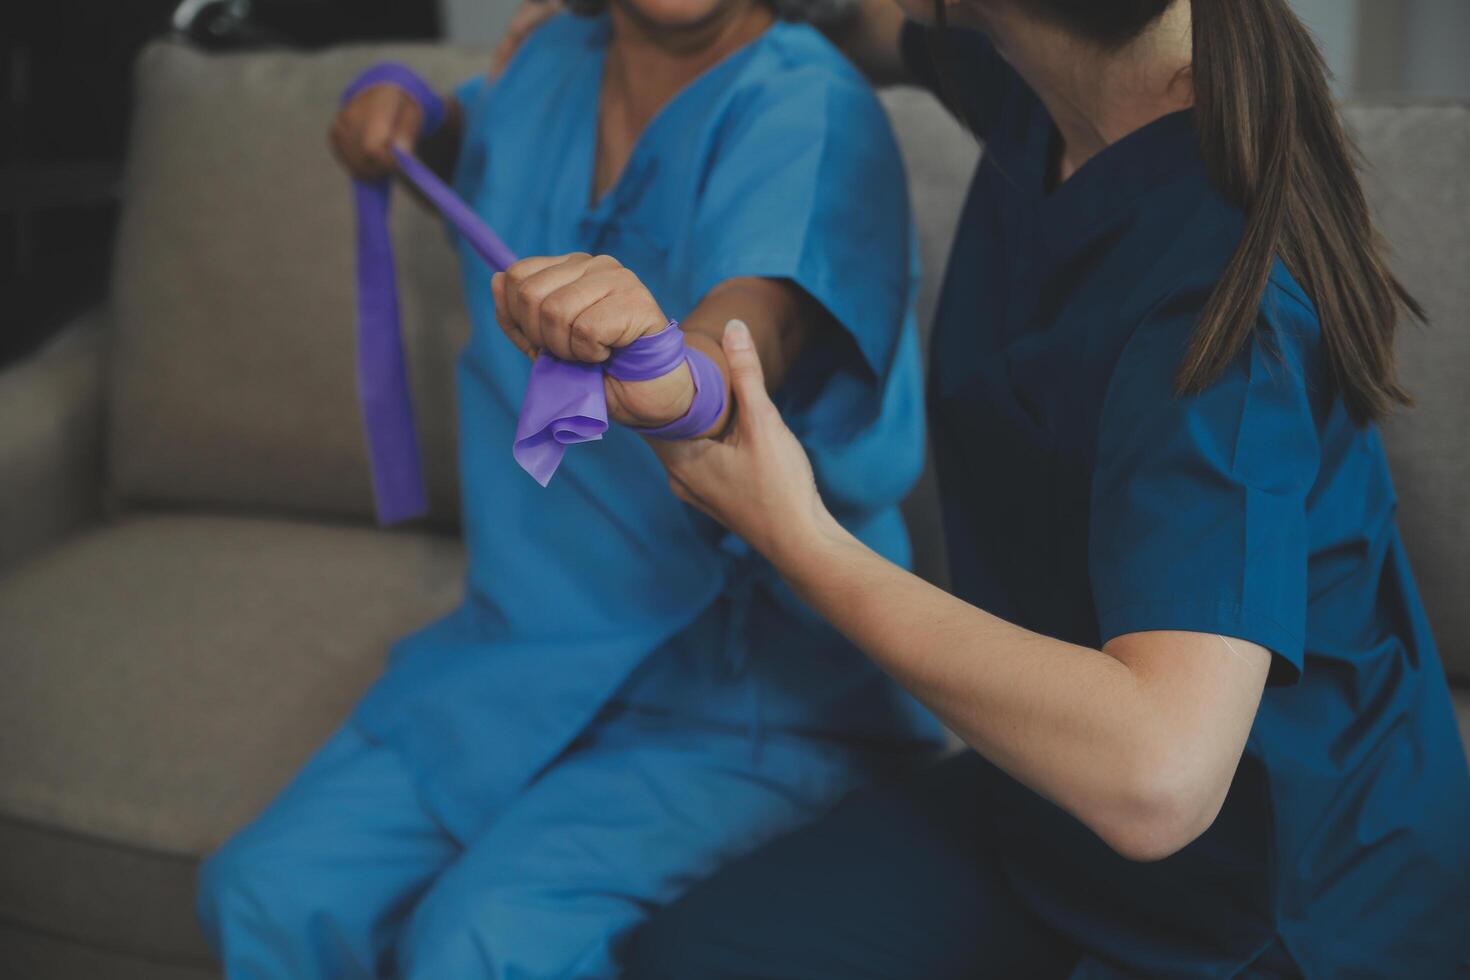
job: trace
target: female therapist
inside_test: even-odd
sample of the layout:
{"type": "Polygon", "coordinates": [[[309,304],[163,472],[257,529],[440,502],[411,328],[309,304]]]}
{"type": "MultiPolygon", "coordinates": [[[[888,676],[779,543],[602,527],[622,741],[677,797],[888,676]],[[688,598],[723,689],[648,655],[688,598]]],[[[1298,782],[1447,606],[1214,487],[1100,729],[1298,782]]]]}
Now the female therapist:
{"type": "Polygon", "coordinates": [[[723,342],[734,377],[737,419],[723,440],[660,447],[677,493],[763,552],[798,593],[945,720],[973,748],[915,780],[852,798],[822,821],[737,862],[655,918],[632,949],[632,977],[777,977],[1168,976],[1451,977],[1470,964],[1470,787],[1441,668],[1394,520],[1394,494],[1375,422],[1408,398],[1395,380],[1392,338],[1401,310],[1419,311],[1387,270],[1312,40],[1283,0],[942,0],[937,29],[908,22],[884,0],[870,0],[845,47],[879,81],[910,77],[937,90],[987,145],[965,207],[936,326],[930,397],[954,586],[951,596],[876,555],[832,519],[804,452],[767,396],[748,330],[731,323],[723,342]]]}

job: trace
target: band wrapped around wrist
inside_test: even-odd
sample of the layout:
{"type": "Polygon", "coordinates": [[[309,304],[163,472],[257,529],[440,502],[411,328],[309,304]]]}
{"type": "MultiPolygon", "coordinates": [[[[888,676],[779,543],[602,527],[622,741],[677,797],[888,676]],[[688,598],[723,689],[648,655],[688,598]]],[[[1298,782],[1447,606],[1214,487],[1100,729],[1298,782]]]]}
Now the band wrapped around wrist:
{"type": "Polygon", "coordinates": [[[607,373],[618,380],[639,381],[661,377],[678,367],[680,363],[688,363],[696,392],[689,409],[683,416],[661,426],[649,428],[634,428],[642,435],[669,440],[694,439],[710,429],[723,413],[725,402],[725,386],[720,370],[708,355],[687,345],[677,322],[671,319],[664,330],[638,339],[626,347],[614,351],[604,367],[607,373]]]}
{"type": "Polygon", "coordinates": [[[637,339],[627,346],[613,350],[605,364],[607,373],[617,379],[628,381],[643,381],[661,377],[678,367],[685,359],[686,347],[683,333],[676,320],[669,320],[663,330],[637,339]]]}
{"type": "Polygon", "coordinates": [[[684,416],[660,427],[635,429],[642,435],[667,440],[685,440],[697,438],[710,430],[724,411],[726,398],[724,379],[718,365],[704,352],[692,347],[686,347],[685,358],[690,368],[696,393],[690,407],[684,416]]]}
{"type": "Polygon", "coordinates": [[[382,62],[371,67],[358,76],[344,91],[340,101],[345,104],[366,89],[378,84],[391,84],[402,90],[418,104],[423,114],[421,136],[428,136],[437,130],[444,122],[447,110],[445,101],[422,76],[405,65],[395,62],[382,62]]]}

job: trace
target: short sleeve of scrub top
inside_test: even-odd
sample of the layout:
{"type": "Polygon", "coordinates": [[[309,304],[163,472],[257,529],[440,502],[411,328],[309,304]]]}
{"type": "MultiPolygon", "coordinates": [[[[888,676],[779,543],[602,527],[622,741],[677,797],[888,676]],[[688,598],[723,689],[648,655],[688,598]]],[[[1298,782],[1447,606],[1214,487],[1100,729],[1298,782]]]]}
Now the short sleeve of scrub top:
{"type": "MultiPolygon", "coordinates": [[[[911,308],[919,276],[902,156],[879,102],[866,82],[808,27],[781,38],[787,66],[742,88],[739,114],[731,113],[714,138],[688,245],[692,296],[700,297],[722,282],[741,277],[784,279],[796,284],[825,309],[847,336],[810,343],[776,398],[788,422],[806,447],[825,498],[842,517],[872,514],[874,502],[901,500],[923,469],[923,411],[920,350],[911,308]]],[[[887,511],[854,532],[897,562],[907,561],[907,540],[895,511],[887,511]]]]}
{"type": "Polygon", "coordinates": [[[725,280],[743,276],[789,279],[817,300],[851,336],[873,378],[886,379],[901,336],[909,298],[909,218],[904,180],[900,154],[877,101],[855,78],[843,83],[827,71],[795,69],[742,95],[749,102],[732,131],[722,133],[707,175],[691,240],[694,291],[701,295],[725,280]]]}
{"type": "Polygon", "coordinates": [[[471,118],[475,115],[471,109],[490,85],[489,77],[481,73],[457,85],[453,93],[462,108],[464,118],[471,118]]]}
{"type": "MultiPolygon", "coordinates": [[[[1173,381],[1207,295],[1200,292],[1170,297],[1142,323],[1122,351],[1104,399],[1091,499],[1089,566],[1102,642],[1134,631],[1175,630],[1217,634],[1257,643],[1274,653],[1270,682],[1293,683],[1301,671],[1306,628],[1308,558],[1307,495],[1315,482],[1320,454],[1316,426],[1297,345],[1276,326],[1264,322],[1218,381],[1199,394],[1176,396],[1173,381]]],[[[1274,283],[1270,292],[1287,308],[1294,301],[1274,283]]],[[[1289,330],[1293,320],[1289,314],[1280,321],[1289,330]]]]}

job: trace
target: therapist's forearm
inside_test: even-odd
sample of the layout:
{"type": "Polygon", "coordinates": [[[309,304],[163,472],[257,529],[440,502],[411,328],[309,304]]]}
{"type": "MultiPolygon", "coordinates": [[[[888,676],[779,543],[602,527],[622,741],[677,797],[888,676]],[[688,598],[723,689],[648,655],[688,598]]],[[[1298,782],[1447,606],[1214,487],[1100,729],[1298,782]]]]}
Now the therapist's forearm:
{"type": "Polygon", "coordinates": [[[1166,823],[1158,809],[1171,803],[1157,788],[1162,769],[1170,768],[1159,748],[1170,744],[1158,704],[1129,667],[1109,654],[1026,631],[946,593],[883,558],[835,527],[817,543],[779,558],[778,567],[798,593],[980,753],[1081,820],[1121,852],[1136,858],[1163,856],[1148,829],[1166,823]]]}

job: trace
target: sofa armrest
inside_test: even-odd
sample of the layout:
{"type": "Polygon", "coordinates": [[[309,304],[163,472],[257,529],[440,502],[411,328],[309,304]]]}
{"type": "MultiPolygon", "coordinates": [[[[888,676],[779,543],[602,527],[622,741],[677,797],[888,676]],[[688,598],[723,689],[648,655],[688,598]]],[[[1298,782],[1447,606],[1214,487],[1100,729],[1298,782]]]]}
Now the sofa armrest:
{"type": "Polygon", "coordinates": [[[0,371],[0,574],[101,515],[102,446],[104,407],[104,360],[107,340],[101,310],[82,315],[37,353],[0,371]]]}

